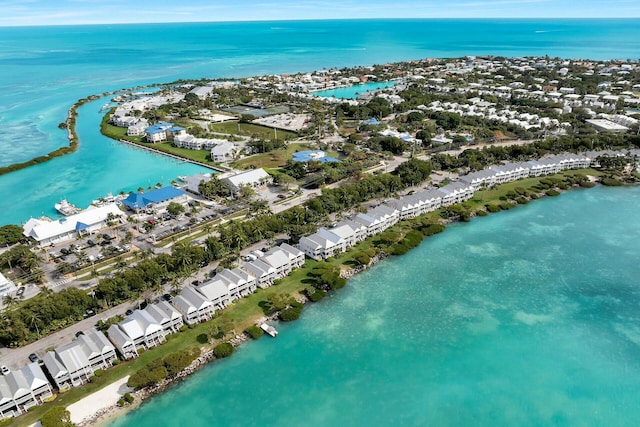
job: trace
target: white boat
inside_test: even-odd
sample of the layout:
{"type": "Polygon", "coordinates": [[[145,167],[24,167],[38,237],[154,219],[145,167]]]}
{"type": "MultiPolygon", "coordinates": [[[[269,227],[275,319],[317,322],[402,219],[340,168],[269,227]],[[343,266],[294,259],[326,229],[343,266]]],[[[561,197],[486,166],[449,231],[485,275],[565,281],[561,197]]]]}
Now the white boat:
{"type": "Polygon", "coordinates": [[[70,203],[65,199],[64,199],[59,202],[55,204],[54,205],[54,209],[55,207],[56,211],[65,216],[73,215],[79,213],[81,210],[72,204],[70,203]]]}
{"type": "Polygon", "coordinates": [[[111,108],[111,106],[108,102],[107,104],[103,105],[100,110],[100,112],[102,112],[111,108]]]}
{"type": "Polygon", "coordinates": [[[260,325],[260,328],[269,335],[274,338],[278,335],[278,331],[272,326],[269,325],[265,323],[264,323],[260,325]]]}

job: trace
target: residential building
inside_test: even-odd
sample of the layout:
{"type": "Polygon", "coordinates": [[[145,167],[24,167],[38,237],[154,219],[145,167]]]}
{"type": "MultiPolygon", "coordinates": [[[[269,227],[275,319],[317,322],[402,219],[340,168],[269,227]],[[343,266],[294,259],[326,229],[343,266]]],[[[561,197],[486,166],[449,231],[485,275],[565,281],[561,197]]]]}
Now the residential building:
{"type": "Polygon", "coordinates": [[[251,275],[256,278],[257,282],[257,286],[261,288],[266,288],[272,285],[273,281],[276,277],[276,269],[264,262],[258,259],[254,261],[248,262],[242,262],[241,268],[247,272],[251,275]]]}
{"type": "Polygon", "coordinates": [[[241,187],[244,186],[258,187],[272,181],[271,177],[263,168],[257,168],[220,179],[228,186],[232,194],[237,194],[241,187]]]}
{"type": "Polygon", "coordinates": [[[178,332],[184,323],[183,317],[179,311],[166,301],[161,301],[157,303],[150,304],[144,309],[153,319],[156,323],[161,325],[166,335],[169,334],[178,332]]]}
{"type": "Polygon", "coordinates": [[[30,364],[16,371],[0,376],[0,419],[18,416],[22,414],[32,407],[43,403],[45,399],[53,396],[50,384],[40,366],[36,363],[30,363],[30,364]]]}
{"type": "Polygon", "coordinates": [[[186,192],[171,186],[161,188],[141,193],[131,193],[126,199],[122,200],[122,204],[132,211],[136,211],[148,209],[152,209],[158,211],[163,209],[173,202],[185,205],[189,202],[190,198],[186,192]]]}
{"type": "Polygon", "coordinates": [[[232,301],[227,284],[224,280],[216,275],[215,277],[206,281],[195,288],[195,289],[214,305],[215,309],[222,310],[232,301]]]}
{"type": "Polygon", "coordinates": [[[122,330],[117,325],[113,325],[108,328],[107,334],[110,341],[114,344],[116,348],[125,360],[133,358],[138,357],[138,353],[136,345],[132,339],[122,330]]]}
{"type": "Polygon", "coordinates": [[[16,291],[17,289],[13,282],[8,279],[0,272],[0,297],[2,297],[16,291]]]}
{"type": "Polygon", "coordinates": [[[185,323],[189,325],[198,323],[210,320],[213,316],[215,309],[213,304],[191,286],[187,286],[182,289],[179,295],[173,299],[172,304],[183,316],[185,323]]]}
{"type": "Polygon", "coordinates": [[[234,155],[235,146],[232,142],[228,141],[224,141],[210,149],[210,156],[212,161],[217,162],[225,162],[233,159],[234,155]]]}

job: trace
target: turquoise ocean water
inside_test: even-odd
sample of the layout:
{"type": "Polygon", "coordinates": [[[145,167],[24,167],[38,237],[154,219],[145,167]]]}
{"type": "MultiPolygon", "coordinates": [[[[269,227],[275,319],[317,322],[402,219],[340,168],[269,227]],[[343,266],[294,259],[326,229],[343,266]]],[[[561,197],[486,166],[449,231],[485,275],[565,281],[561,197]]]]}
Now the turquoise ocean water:
{"type": "MultiPolygon", "coordinates": [[[[259,74],[282,73],[434,57],[454,57],[466,55],[499,55],[508,56],[541,55],[603,59],[640,57],[640,40],[637,36],[640,19],[618,20],[366,20],[279,22],[110,25],[0,28],[0,166],[27,160],[67,144],[65,132],[56,128],[63,121],[70,105],[80,98],[117,89],[184,78],[217,77],[239,77],[259,74]]],[[[51,205],[62,197],[82,206],[110,191],[133,190],[164,180],[165,184],[177,176],[202,170],[110,143],[96,132],[100,116],[96,113],[106,101],[101,100],[82,109],[78,124],[81,128],[79,152],[15,174],[0,176],[0,224],[24,222],[31,216],[54,213],[51,205]]]]}
{"type": "Polygon", "coordinates": [[[577,190],[509,211],[451,226],[444,234],[428,239],[407,255],[385,261],[350,281],[346,288],[319,303],[307,306],[299,322],[276,325],[280,332],[278,339],[266,337],[241,347],[232,358],[214,363],[110,426],[181,426],[187,419],[190,426],[391,426],[632,426],[640,423],[640,314],[640,267],[636,261],[640,248],[640,218],[637,214],[640,188],[577,190]]]}

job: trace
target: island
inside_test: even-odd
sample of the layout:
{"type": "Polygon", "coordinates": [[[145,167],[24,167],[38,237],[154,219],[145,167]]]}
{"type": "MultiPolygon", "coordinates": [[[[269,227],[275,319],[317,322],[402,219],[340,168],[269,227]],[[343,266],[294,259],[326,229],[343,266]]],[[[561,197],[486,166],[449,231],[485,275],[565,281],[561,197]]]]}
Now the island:
{"type": "Polygon", "coordinates": [[[171,186],[152,186],[127,194],[98,198],[92,207],[58,220],[32,219],[23,226],[0,226],[0,242],[11,247],[0,255],[0,289],[3,293],[3,374],[32,387],[17,399],[14,393],[0,408],[0,418],[13,419],[12,425],[27,425],[45,417],[69,417],[64,408],[125,377],[131,390],[114,401],[111,406],[126,408],[189,374],[211,360],[232,355],[234,347],[249,339],[259,339],[269,319],[297,320],[306,302],[314,302],[346,285],[348,278],[389,256],[401,256],[454,221],[464,221],[513,208],[572,188],[637,184],[640,155],[639,119],[640,63],[631,61],[594,61],[539,57],[517,58],[467,57],[450,59],[435,59],[284,75],[259,76],[234,80],[180,81],[162,85],[157,91],[132,90],[119,92],[106,109],[101,132],[114,139],[212,168],[212,173],[181,177],[171,186]],[[348,90],[349,98],[334,97],[338,89],[348,90]]]}

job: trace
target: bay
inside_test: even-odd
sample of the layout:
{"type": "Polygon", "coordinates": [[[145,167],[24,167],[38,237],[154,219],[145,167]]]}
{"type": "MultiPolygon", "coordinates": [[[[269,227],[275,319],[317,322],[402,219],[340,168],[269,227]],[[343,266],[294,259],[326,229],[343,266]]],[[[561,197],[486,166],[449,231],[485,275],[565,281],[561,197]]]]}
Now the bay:
{"type": "MultiPolygon", "coordinates": [[[[118,89],[185,78],[241,77],[260,74],[283,73],[435,57],[454,57],[466,55],[492,55],[513,56],[536,55],[599,59],[640,57],[640,40],[636,35],[639,19],[514,19],[492,20],[429,19],[383,20],[364,20],[155,24],[25,27],[0,27],[0,166],[27,160],[67,144],[66,133],[56,126],[65,119],[69,107],[80,98],[118,89]]],[[[142,154],[128,147],[120,150],[93,132],[80,134],[80,147],[77,153],[25,170],[0,177],[0,224],[25,222],[29,217],[52,213],[51,204],[63,197],[81,206],[109,192],[148,186],[164,178],[165,184],[177,176],[195,172],[192,167],[171,163],[157,156],[142,154]],[[136,166],[124,170],[125,160],[136,166]]],[[[100,117],[94,111],[104,104],[103,100],[82,110],[78,125],[97,130],[100,117]]]]}
{"type": "Polygon", "coordinates": [[[232,358],[215,363],[110,425],[114,426],[181,426],[187,419],[191,427],[215,425],[244,426],[445,425],[449,426],[634,425],[640,420],[640,358],[640,319],[637,308],[640,303],[640,267],[636,261],[640,248],[640,218],[637,214],[640,188],[600,188],[573,191],[498,214],[449,227],[445,233],[428,239],[405,256],[389,259],[349,281],[347,287],[319,303],[307,306],[299,322],[277,325],[281,335],[276,339],[265,338],[242,346],[232,358]]]}

